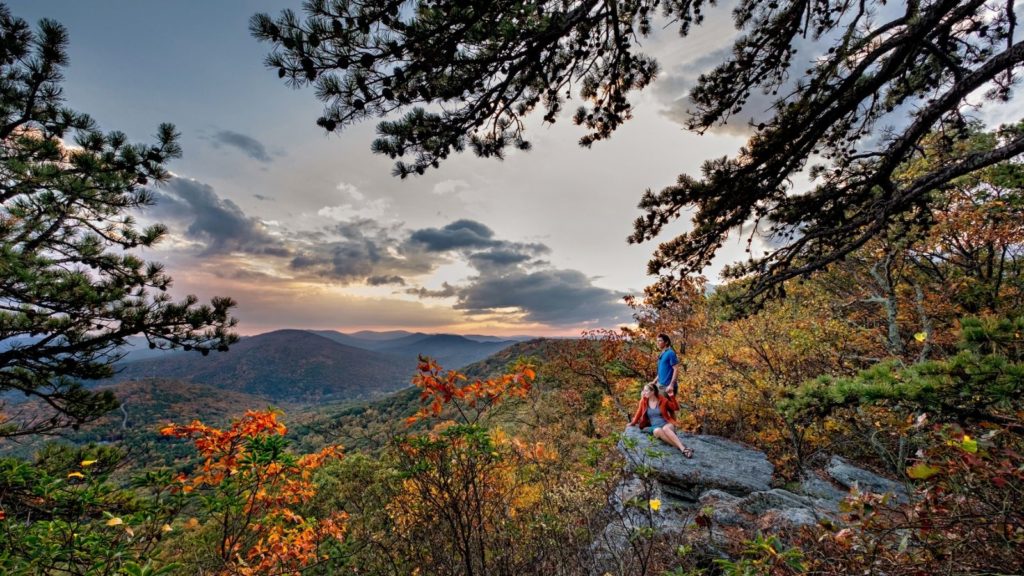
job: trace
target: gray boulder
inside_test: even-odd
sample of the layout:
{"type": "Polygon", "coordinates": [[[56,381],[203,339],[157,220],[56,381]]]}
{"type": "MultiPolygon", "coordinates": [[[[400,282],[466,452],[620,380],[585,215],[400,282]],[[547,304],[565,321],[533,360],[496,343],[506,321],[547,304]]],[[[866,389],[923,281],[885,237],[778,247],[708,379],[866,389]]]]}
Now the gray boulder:
{"type": "Polygon", "coordinates": [[[746,496],[752,492],[769,490],[774,468],[763,453],[720,437],[679,433],[680,440],[695,452],[692,459],[685,458],[679,451],[633,427],[628,427],[619,443],[619,449],[626,458],[627,464],[633,472],[642,473],[650,472],[660,485],[666,497],[690,504],[697,502],[702,493],[714,489],[739,496],[746,496]]]}
{"type": "Polygon", "coordinates": [[[849,495],[849,490],[841,490],[830,480],[823,478],[813,471],[806,471],[803,476],[800,485],[800,492],[805,495],[815,499],[821,505],[828,508],[833,512],[837,512],[839,503],[849,495]]]}
{"type": "Polygon", "coordinates": [[[750,530],[759,530],[767,532],[775,532],[782,529],[816,525],[825,519],[833,520],[829,511],[823,510],[814,499],[780,489],[772,489],[767,491],[754,492],[742,498],[716,490],[710,490],[701,495],[699,502],[703,512],[707,513],[713,525],[741,527],[750,530]]]}
{"type": "Polygon", "coordinates": [[[825,470],[829,477],[847,490],[857,487],[860,491],[880,494],[892,493],[897,501],[904,503],[909,500],[907,491],[903,484],[883,477],[853,465],[839,456],[833,456],[825,470]]]}
{"type": "Polygon", "coordinates": [[[756,528],[765,531],[773,531],[783,528],[791,528],[816,525],[826,518],[832,520],[833,516],[821,507],[818,502],[811,498],[780,489],[773,489],[768,491],[755,493],[745,498],[738,504],[738,508],[756,519],[754,523],[756,528]]]}

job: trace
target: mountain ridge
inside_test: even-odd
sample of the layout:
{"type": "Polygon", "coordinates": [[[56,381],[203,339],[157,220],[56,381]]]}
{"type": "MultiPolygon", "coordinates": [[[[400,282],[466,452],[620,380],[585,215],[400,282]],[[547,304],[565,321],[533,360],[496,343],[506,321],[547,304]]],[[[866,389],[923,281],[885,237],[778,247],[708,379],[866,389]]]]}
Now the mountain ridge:
{"type": "Polygon", "coordinates": [[[406,387],[413,374],[416,364],[403,358],[346,345],[310,331],[293,329],[282,329],[242,339],[227,352],[213,353],[208,356],[188,355],[142,360],[121,366],[114,380],[118,382],[153,377],[169,378],[211,385],[223,389],[263,396],[274,401],[312,403],[378,395],[406,387]]]}

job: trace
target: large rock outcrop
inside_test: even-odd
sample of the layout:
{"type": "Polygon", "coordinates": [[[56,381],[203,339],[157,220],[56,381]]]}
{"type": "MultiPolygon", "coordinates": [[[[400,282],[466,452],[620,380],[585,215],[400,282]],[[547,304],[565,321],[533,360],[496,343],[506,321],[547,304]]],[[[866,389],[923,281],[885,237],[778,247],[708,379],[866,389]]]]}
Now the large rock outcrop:
{"type": "Polygon", "coordinates": [[[838,505],[855,488],[861,492],[892,493],[898,501],[907,501],[908,495],[904,485],[853,465],[835,455],[821,471],[806,471],[800,484],[788,490],[772,486],[773,467],[763,452],[720,437],[680,433],[680,439],[695,452],[692,459],[687,459],[677,450],[631,426],[625,430],[618,446],[626,461],[627,477],[612,496],[609,511],[613,519],[593,544],[596,573],[614,572],[613,566],[629,556],[631,539],[638,533],[650,531],[672,540],[683,539],[706,558],[725,557],[738,534],[750,537],[757,533],[785,533],[792,529],[823,524],[835,527],[842,524],[838,505]],[[657,500],[662,506],[653,514],[646,503],[657,500]]]}
{"type": "Polygon", "coordinates": [[[739,496],[744,496],[752,492],[769,490],[774,468],[763,453],[717,436],[678,434],[684,444],[693,450],[693,459],[686,459],[679,451],[633,427],[628,427],[619,443],[619,448],[626,458],[628,467],[632,470],[650,470],[667,497],[682,503],[696,503],[704,492],[714,489],[739,496]]]}

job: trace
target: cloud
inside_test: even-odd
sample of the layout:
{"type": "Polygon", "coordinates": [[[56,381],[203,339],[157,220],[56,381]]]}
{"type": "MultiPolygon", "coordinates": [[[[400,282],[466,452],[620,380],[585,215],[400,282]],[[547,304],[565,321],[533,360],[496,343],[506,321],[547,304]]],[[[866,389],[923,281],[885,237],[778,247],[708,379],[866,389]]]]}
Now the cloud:
{"type": "Polygon", "coordinates": [[[625,322],[628,318],[627,310],[622,302],[623,294],[592,285],[591,279],[578,270],[551,269],[531,272],[516,271],[512,273],[491,276],[483,275],[467,286],[458,290],[458,300],[454,307],[474,314],[495,312],[504,309],[515,308],[523,312],[525,320],[547,324],[558,325],[587,324],[606,325],[611,322],[625,322]]]}
{"type": "Polygon", "coordinates": [[[592,280],[579,271],[552,268],[547,263],[534,258],[535,254],[551,252],[544,244],[516,243],[495,238],[493,230],[478,222],[467,220],[458,220],[444,227],[416,230],[410,237],[410,243],[424,246],[428,252],[459,251],[479,273],[463,285],[443,284],[441,291],[424,288],[408,288],[405,292],[422,298],[456,298],[455,308],[476,315],[484,314],[513,315],[527,321],[562,326],[584,324],[607,325],[628,320],[625,307],[621,302],[623,294],[592,285],[592,280]]]}
{"type": "Polygon", "coordinates": [[[441,290],[430,290],[424,287],[405,289],[407,294],[415,295],[422,299],[423,298],[447,298],[455,296],[458,294],[458,289],[447,282],[443,282],[441,290]]]}
{"type": "Polygon", "coordinates": [[[225,146],[235,148],[251,158],[263,163],[270,163],[273,159],[271,155],[260,141],[250,136],[229,130],[222,130],[217,132],[208,139],[218,148],[225,146]]]}
{"type": "Polygon", "coordinates": [[[363,279],[372,276],[386,254],[381,247],[370,239],[332,242],[314,251],[295,256],[291,262],[291,267],[296,270],[310,272],[316,275],[343,281],[347,283],[363,279]]]}
{"type": "Polygon", "coordinates": [[[468,258],[471,264],[478,269],[493,268],[501,268],[523,264],[533,259],[533,256],[529,253],[511,249],[494,249],[489,251],[473,253],[468,258]]]}
{"type": "Polygon", "coordinates": [[[274,197],[260,194],[253,194],[253,197],[261,201],[273,201],[277,200],[274,197]]]}
{"type": "Polygon", "coordinates": [[[441,181],[435,184],[432,189],[432,193],[438,195],[452,195],[462,191],[467,190],[470,186],[465,180],[457,179],[450,179],[441,181]]]}
{"type": "Polygon", "coordinates": [[[415,328],[432,331],[448,331],[461,320],[459,312],[446,307],[428,306],[423,302],[397,299],[392,297],[370,298],[351,295],[316,283],[238,279],[225,279],[211,272],[221,269],[216,264],[206,264],[175,272],[175,294],[197,294],[203,301],[215,295],[229,295],[239,303],[235,316],[239,318],[239,327],[247,335],[287,327],[338,329],[359,326],[372,329],[415,328]]]}
{"type": "Polygon", "coordinates": [[[430,272],[447,259],[442,255],[428,253],[420,249],[409,249],[403,245],[402,232],[398,226],[385,226],[370,218],[358,218],[338,223],[317,234],[313,241],[300,240],[302,247],[290,263],[290,267],[294,270],[344,283],[368,280],[372,277],[385,278],[404,277],[410,275],[420,275],[430,272]]]}
{"type": "MultiPolygon", "coordinates": [[[[316,284],[324,283],[406,287],[402,292],[423,299],[455,299],[452,309],[475,317],[488,316],[512,322],[530,322],[555,326],[608,325],[629,320],[618,292],[595,286],[583,272],[555,268],[536,257],[551,251],[545,244],[507,241],[482,222],[462,218],[440,227],[409,230],[397,223],[384,223],[369,217],[354,217],[312,230],[296,231],[249,217],[233,201],[219,197],[211,186],[189,178],[174,177],[158,194],[155,216],[178,223],[184,236],[203,245],[198,264],[224,279],[255,282],[268,286],[276,282],[316,284]],[[462,283],[443,282],[439,290],[409,284],[411,278],[421,277],[446,264],[462,260],[477,272],[462,283]]],[[[354,201],[361,192],[353,188],[346,191],[354,201]]]]}
{"type": "MultiPolygon", "coordinates": [[[[690,110],[692,105],[689,95],[690,91],[697,83],[700,75],[708,72],[732,56],[731,46],[705,54],[694,60],[678,65],[659,77],[652,87],[653,94],[663,107],[660,113],[671,121],[686,126],[691,117],[690,110]]],[[[750,123],[768,119],[773,115],[771,109],[778,96],[764,93],[756,87],[750,94],[745,105],[739,113],[732,116],[726,124],[714,127],[712,131],[717,134],[749,137],[752,133],[750,123]]]]}
{"type": "MultiPolygon", "coordinates": [[[[869,22],[872,30],[902,16],[905,9],[900,3],[874,3],[865,15],[861,15],[855,10],[847,12],[842,23],[821,37],[810,34],[796,35],[792,42],[794,54],[785,82],[778,88],[777,93],[765,93],[759,86],[753,89],[739,113],[733,114],[726,125],[712,127],[711,133],[749,137],[753,132],[751,125],[773,118],[776,101],[791,94],[799,96],[798,83],[808,81],[804,71],[814,66],[839,39],[853,16],[869,22]]],[[[701,75],[734,58],[733,46],[740,36],[749,36],[760,22],[758,18],[749,21],[744,29],[737,31],[733,22],[726,18],[727,11],[709,11],[709,19],[702,27],[713,34],[707,38],[713,43],[705,49],[690,52],[701,56],[678,64],[659,76],[651,91],[664,107],[661,113],[667,118],[684,126],[689,118],[688,109],[691,105],[689,94],[701,75]],[[722,39],[729,39],[724,45],[722,39]]]]}
{"type": "Polygon", "coordinates": [[[186,238],[202,243],[204,255],[222,254],[236,252],[283,257],[290,255],[290,251],[281,240],[268,233],[265,226],[260,220],[248,216],[232,200],[219,197],[211,186],[193,179],[174,177],[163,187],[156,191],[156,203],[148,215],[158,220],[170,220],[186,226],[183,232],[186,238]]]}
{"type": "Polygon", "coordinates": [[[425,228],[413,231],[410,235],[407,245],[431,252],[439,252],[462,251],[470,257],[487,258],[475,250],[493,250],[490,255],[494,262],[518,258],[515,254],[539,254],[551,251],[547,246],[537,243],[519,243],[497,239],[493,230],[482,223],[468,219],[459,219],[441,228],[425,228]]]}
{"type": "Polygon", "coordinates": [[[340,204],[332,206],[325,206],[318,210],[317,215],[335,220],[342,221],[352,218],[378,218],[390,213],[390,203],[387,199],[381,198],[370,200],[354,185],[343,182],[338,184],[336,188],[346,201],[340,204]]]}
{"type": "Polygon", "coordinates": [[[476,249],[493,247],[502,243],[494,238],[494,231],[480,222],[467,219],[460,219],[441,228],[426,228],[414,231],[410,237],[410,242],[422,245],[427,251],[440,252],[462,249],[476,249]]]}
{"type": "Polygon", "coordinates": [[[391,285],[405,285],[405,280],[401,276],[395,275],[377,275],[368,277],[366,281],[367,284],[372,286],[391,285]]]}

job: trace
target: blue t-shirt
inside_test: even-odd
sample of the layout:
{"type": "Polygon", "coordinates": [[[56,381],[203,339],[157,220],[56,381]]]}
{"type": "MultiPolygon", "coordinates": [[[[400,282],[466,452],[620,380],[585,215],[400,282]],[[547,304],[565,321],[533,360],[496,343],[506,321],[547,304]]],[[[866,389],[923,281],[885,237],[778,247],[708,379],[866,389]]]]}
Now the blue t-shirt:
{"type": "Polygon", "coordinates": [[[658,380],[662,387],[667,387],[671,382],[673,371],[673,367],[679,363],[677,356],[672,348],[666,348],[659,357],[658,364],[658,380]]]}

